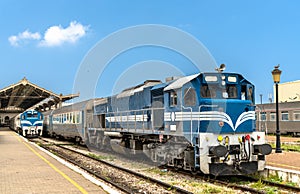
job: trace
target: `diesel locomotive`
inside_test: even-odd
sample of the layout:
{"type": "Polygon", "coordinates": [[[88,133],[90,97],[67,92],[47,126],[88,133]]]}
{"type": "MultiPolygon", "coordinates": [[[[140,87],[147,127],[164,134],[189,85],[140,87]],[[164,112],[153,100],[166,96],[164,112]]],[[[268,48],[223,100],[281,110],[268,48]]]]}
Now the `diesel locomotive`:
{"type": "Polygon", "coordinates": [[[13,131],[14,130],[25,137],[33,137],[42,136],[43,134],[43,115],[41,112],[34,110],[27,110],[22,113],[17,115],[10,120],[10,127],[13,131]]]}
{"type": "Polygon", "coordinates": [[[194,173],[199,172],[218,176],[225,175],[251,174],[264,169],[265,165],[265,156],[272,152],[271,146],[266,143],[265,132],[256,130],[254,92],[255,87],[240,74],[223,72],[209,72],[196,74],[174,79],[164,83],[156,80],[149,80],[139,85],[124,90],[120,93],[113,96],[89,100],[58,109],[49,111],[45,115],[44,127],[50,135],[62,136],[68,138],[72,138],[101,149],[106,149],[127,155],[131,154],[135,155],[142,154],[159,164],[185,169],[194,173]]]}

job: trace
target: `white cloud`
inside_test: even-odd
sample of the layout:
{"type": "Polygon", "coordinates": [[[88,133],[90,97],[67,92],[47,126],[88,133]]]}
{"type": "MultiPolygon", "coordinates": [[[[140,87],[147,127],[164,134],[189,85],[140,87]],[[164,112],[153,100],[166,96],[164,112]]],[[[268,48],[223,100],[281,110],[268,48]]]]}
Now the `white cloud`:
{"type": "Polygon", "coordinates": [[[67,42],[71,43],[75,43],[77,41],[85,35],[87,30],[88,30],[88,26],[83,26],[82,24],[75,22],[77,21],[72,21],[68,27],[66,28],[64,28],[60,26],[52,26],[47,29],[44,35],[44,37],[42,41],[40,43],[41,46],[49,46],[49,47],[53,46],[57,46],[62,45],[62,44],[67,42]]]}
{"type": "Polygon", "coordinates": [[[33,33],[27,30],[17,35],[13,35],[8,38],[9,41],[12,46],[19,46],[33,40],[39,40],[38,44],[39,46],[50,47],[59,46],[65,43],[75,43],[81,38],[86,35],[87,29],[88,31],[89,26],[85,26],[75,21],[71,21],[68,27],[64,28],[61,26],[52,26],[47,29],[44,34],[43,39],[39,32],[33,33]]]}
{"type": "Polygon", "coordinates": [[[17,36],[15,35],[9,37],[8,39],[11,45],[14,46],[18,46],[22,43],[24,43],[28,41],[29,40],[39,40],[41,39],[41,35],[37,32],[35,33],[31,33],[31,32],[27,30],[23,32],[18,34],[17,36]]]}

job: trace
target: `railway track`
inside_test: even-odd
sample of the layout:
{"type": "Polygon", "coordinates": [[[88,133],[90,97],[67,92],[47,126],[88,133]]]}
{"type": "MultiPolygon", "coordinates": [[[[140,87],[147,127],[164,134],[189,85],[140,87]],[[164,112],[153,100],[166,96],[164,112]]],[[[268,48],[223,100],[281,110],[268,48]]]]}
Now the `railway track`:
{"type": "Polygon", "coordinates": [[[110,163],[105,161],[77,151],[73,149],[67,148],[62,145],[56,145],[43,139],[39,139],[44,142],[38,141],[40,146],[55,154],[69,162],[83,169],[98,178],[112,185],[122,191],[126,193],[173,193],[192,194],[192,192],[183,189],[162,181],[153,178],[122,167],[114,165],[110,163]]]}
{"type": "Polygon", "coordinates": [[[259,182],[259,181],[264,184],[270,186],[275,187],[281,190],[282,189],[283,189],[289,192],[296,193],[300,193],[300,188],[298,187],[293,186],[270,181],[257,178],[249,176],[241,176],[240,178],[254,182],[259,182]]]}
{"type": "MultiPolygon", "coordinates": [[[[260,194],[271,193],[300,193],[300,187],[290,186],[292,185],[283,184],[266,180],[260,178],[256,178],[251,176],[241,175],[240,176],[218,177],[208,175],[198,174],[193,176],[195,177],[195,178],[207,181],[208,182],[224,186],[230,188],[234,189],[239,190],[246,193],[256,193],[260,194]]],[[[190,176],[190,173],[185,171],[176,171],[176,172],[184,174],[189,174],[190,176]]],[[[175,169],[168,169],[172,171],[175,169]]]]}
{"type": "MultiPolygon", "coordinates": [[[[43,143],[39,144],[46,149],[51,150],[61,157],[70,162],[82,168],[97,177],[111,184],[118,188],[122,191],[126,193],[137,193],[148,192],[153,193],[153,191],[157,191],[154,193],[193,193],[191,192],[153,178],[119,166],[114,165],[104,160],[99,159],[85,153],[77,151],[73,149],[68,148],[64,147],[71,144],[65,143],[60,143],[57,146],[55,143],[42,139],[43,143]],[[119,178],[108,176],[106,175],[110,174],[122,174],[118,172],[112,173],[112,170],[104,171],[98,169],[102,169],[115,168],[122,172],[130,174],[131,175],[124,175],[125,178],[119,178]],[[133,183],[139,182],[145,184],[141,188],[135,184],[133,183]],[[151,185],[160,185],[160,188],[151,188],[151,185]],[[97,167],[100,163],[108,167],[97,167]],[[127,180],[125,181],[119,181],[119,179],[127,180]],[[94,161],[89,164],[89,160],[94,161]],[[91,166],[95,166],[92,169],[91,166]],[[121,184],[121,187],[117,186],[121,184]],[[145,186],[146,182],[148,184],[145,186]]],[[[278,183],[251,177],[247,176],[243,176],[231,177],[222,178],[198,174],[194,177],[203,181],[217,185],[233,189],[240,192],[251,193],[270,193],[267,191],[271,191],[271,193],[275,193],[278,191],[283,191],[287,193],[300,193],[300,188],[278,183]]],[[[175,173],[180,173],[184,174],[188,176],[192,176],[191,174],[186,172],[180,171],[175,173]]],[[[168,168],[169,171],[174,171],[176,170],[168,168]]]]}

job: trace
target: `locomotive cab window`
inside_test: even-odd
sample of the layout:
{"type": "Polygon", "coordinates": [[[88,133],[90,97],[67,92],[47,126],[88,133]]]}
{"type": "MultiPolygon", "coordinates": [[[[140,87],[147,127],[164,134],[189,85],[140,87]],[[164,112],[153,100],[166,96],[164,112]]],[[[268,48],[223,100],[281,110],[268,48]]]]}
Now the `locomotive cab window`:
{"type": "Polygon", "coordinates": [[[201,85],[200,91],[201,97],[206,98],[216,98],[216,95],[217,87],[211,84],[209,85],[201,85]]]}
{"type": "Polygon", "coordinates": [[[254,93],[253,89],[254,90],[252,85],[248,84],[249,85],[242,85],[241,88],[241,99],[244,100],[250,100],[253,104],[254,102],[254,93]]]}
{"type": "Polygon", "coordinates": [[[175,91],[171,91],[170,94],[170,99],[169,97],[170,102],[170,106],[176,106],[177,104],[177,93],[175,91]]]}
{"type": "Polygon", "coordinates": [[[196,93],[194,89],[192,88],[187,88],[189,89],[185,89],[184,92],[184,102],[185,106],[195,106],[196,104],[196,93]]]}
{"type": "Polygon", "coordinates": [[[226,90],[228,97],[229,98],[237,98],[237,89],[236,85],[228,85],[226,86],[226,90]]]}

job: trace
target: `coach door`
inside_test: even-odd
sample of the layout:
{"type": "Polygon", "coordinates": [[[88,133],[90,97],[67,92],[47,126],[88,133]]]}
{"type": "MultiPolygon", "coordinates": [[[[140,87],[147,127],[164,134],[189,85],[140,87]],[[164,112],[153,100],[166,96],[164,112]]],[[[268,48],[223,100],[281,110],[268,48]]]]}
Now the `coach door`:
{"type": "Polygon", "coordinates": [[[100,128],[105,129],[106,126],[105,125],[106,121],[105,123],[105,114],[99,114],[101,115],[96,115],[97,128],[100,128]]]}
{"type": "Polygon", "coordinates": [[[153,128],[156,130],[164,130],[164,104],[163,88],[161,88],[151,91],[152,101],[153,118],[152,121],[153,128]]]}

